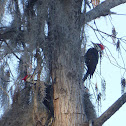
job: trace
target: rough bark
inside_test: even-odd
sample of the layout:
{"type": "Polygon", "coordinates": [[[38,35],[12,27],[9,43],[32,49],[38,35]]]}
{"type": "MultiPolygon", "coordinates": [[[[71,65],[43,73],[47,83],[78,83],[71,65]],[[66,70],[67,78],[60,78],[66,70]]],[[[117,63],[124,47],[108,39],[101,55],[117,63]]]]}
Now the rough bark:
{"type": "Polygon", "coordinates": [[[83,107],[81,83],[81,71],[79,65],[80,67],[80,51],[81,47],[80,36],[79,17],[81,10],[80,11],[81,5],[81,1],[77,1],[73,0],[69,1],[63,1],[55,0],[51,6],[50,22],[49,29],[49,34],[51,46],[52,54],[52,76],[54,88],[54,100],[53,98],[54,104],[54,126],[70,126],[79,125],[83,124],[86,120],[86,116],[83,107]]]}

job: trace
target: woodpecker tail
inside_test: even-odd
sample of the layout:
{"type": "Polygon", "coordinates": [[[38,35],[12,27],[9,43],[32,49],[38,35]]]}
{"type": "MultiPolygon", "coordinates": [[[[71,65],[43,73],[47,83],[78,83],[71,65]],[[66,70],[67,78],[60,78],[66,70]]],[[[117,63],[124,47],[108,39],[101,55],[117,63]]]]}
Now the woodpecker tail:
{"type": "Polygon", "coordinates": [[[84,76],[82,80],[84,82],[87,78],[89,74],[88,71],[87,72],[84,76]]]}

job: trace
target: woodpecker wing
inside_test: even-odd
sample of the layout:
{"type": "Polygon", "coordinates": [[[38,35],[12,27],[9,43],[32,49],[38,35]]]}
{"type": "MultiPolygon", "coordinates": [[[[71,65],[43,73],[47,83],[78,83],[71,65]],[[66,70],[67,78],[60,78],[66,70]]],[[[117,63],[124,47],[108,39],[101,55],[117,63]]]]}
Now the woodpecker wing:
{"type": "Polygon", "coordinates": [[[85,76],[86,76],[85,81],[88,76],[89,74],[91,78],[91,76],[92,76],[96,68],[98,61],[99,56],[98,53],[97,49],[93,48],[91,48],[86,52],[85,57],[85,62],[88,69],[87,68],[87,72],[85,76]]]}

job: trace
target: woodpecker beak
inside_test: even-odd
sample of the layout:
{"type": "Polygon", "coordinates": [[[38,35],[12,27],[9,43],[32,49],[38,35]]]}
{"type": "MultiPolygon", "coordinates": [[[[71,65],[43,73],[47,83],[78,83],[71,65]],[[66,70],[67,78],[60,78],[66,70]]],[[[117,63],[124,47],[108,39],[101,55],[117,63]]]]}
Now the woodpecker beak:
{"type": "Polygon", "coordinates": [[[93,46],[97,45],[95,43],[91,42],[93,45],[93,46]]]}
{"type": "Polygon", "coordinates": [[[100,48],[98,45],[98,44],[92,42],[92,43],[95,49],[96,48],[98,51],[100,48]]]}

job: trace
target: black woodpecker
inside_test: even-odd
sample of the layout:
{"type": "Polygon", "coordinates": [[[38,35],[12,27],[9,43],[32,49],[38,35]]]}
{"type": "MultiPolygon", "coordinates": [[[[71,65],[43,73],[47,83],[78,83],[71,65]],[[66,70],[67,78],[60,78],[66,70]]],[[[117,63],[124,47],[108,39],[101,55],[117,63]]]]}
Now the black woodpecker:
{"type": "Polygon", "coordinates": [[[95,70],[98,63],[99,55],[99,54],[104,48],[105,47],[101,44],[97,44],[93,43],[94,47],[95,48],[92,48],[88,49],[88,50],[85,55],[84,58],[85,56],[85,62],[87,67],[87,71],[82,80],[83,80],[83,82],[86,80],[89,75],[90,75],[90,79],[92,75],[93,77],[93,74],[95,70]]]}

